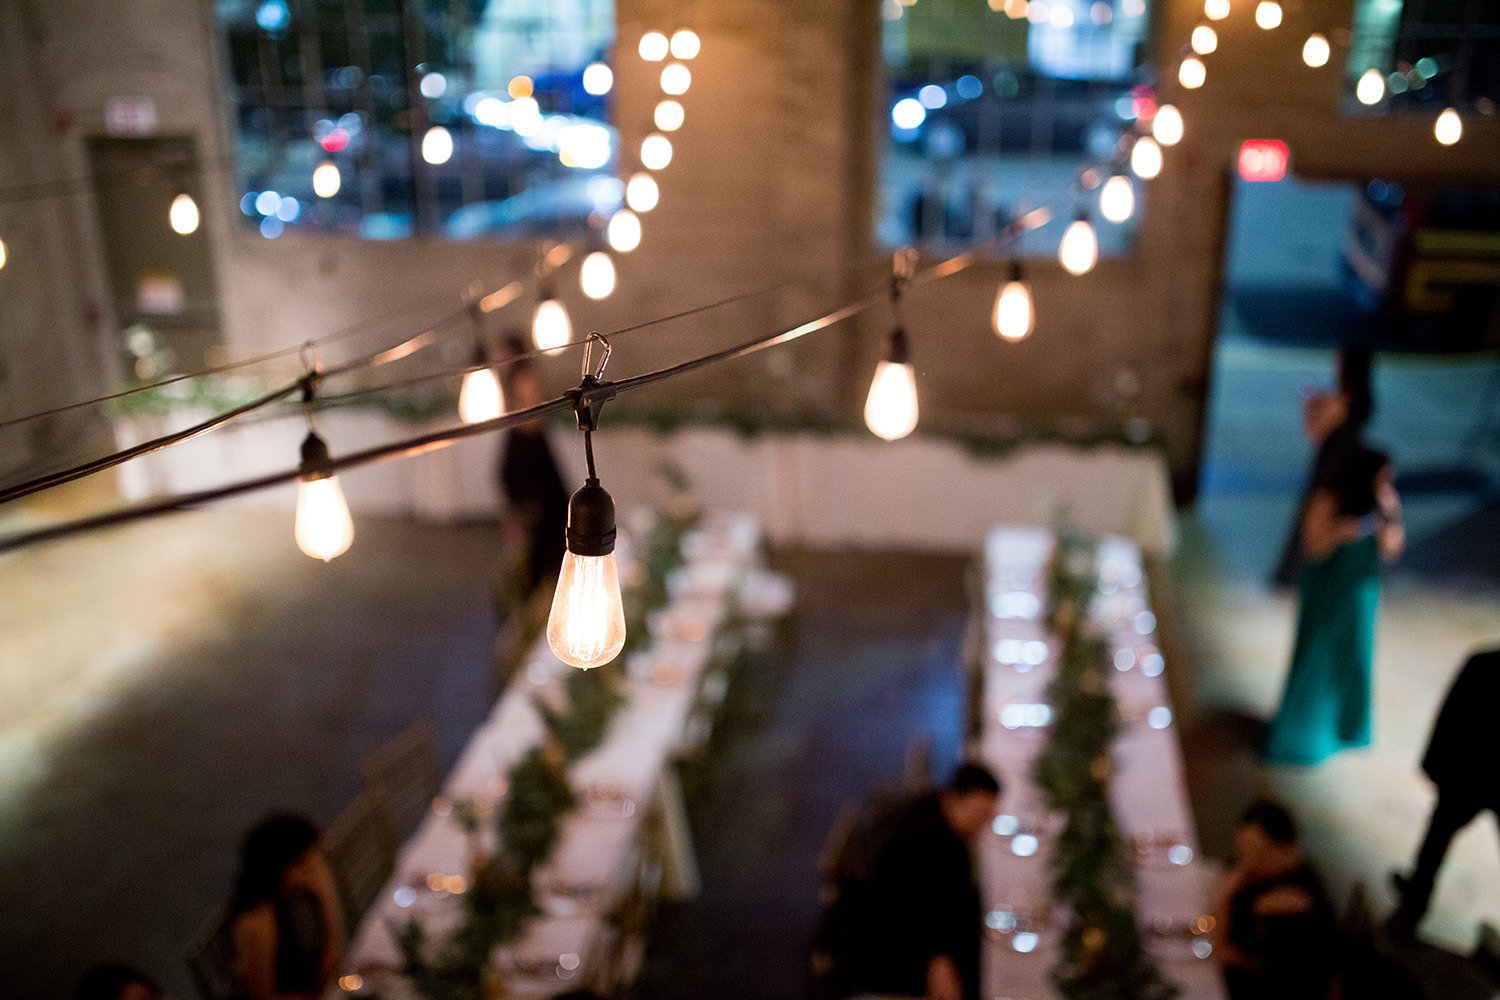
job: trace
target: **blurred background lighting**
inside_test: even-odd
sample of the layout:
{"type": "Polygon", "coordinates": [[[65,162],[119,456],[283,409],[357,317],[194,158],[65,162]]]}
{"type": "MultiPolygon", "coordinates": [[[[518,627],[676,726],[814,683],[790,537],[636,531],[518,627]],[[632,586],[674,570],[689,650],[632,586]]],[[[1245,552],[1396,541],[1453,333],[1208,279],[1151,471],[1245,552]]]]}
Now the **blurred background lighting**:
{"type": "Polygon", "coordinates": [[[312,184],[314,192],[319,198],[331,198],[337,194],[341,186],[341,176],[338,166],[331,160],[323,160],[314,170],[312,176],[312,184]]]}
{"type": "Polygon", "coordinates": [[[593,251],[585,257],[580,268],[580,288],[589,299],[600,300],[608,297],[614,290],[616,283],[616,272],[612,259],[602,251],[593,251]]]}
{"type": "Polygon", "coordinates": [[[1437,141],[1444,145],[1452,145],[1458,142],[1462,136],[1462,120],[1454,108],[1448,107],[1437,118],[1434,130],[1437,141]]]}
{"type": "Polygon", "coordinates": [[[1132,172],[1142,179],[1149,180],[1159,175],[1164,164],[1160,147],[1154,139],[1148,136],[1143,136],[1137,140],[1132,149],[1130,161],[1132,172]]]}
{"type": "Polygon", "coordinates": [[[1281,25],[1283,13],[1280,3],[1275,0],[1261,0],[1256,9],[1255,18],[1257,25],[1263,29],[1269,30],[1281,25]]]}
{"type": "Polygon", "coordinates": [[[1175,106],[1170,104],[1165,104],[1159,108],[1152,122],[1152,135],[1162,146],[1174,146],[1183,138],[1184,124],[1181,114],[1175,106]]]}
{"type": "Polygon", "coordinates": [[[171,204],[169,211],[169,220],[172,230],[181,235],[189,235],[198,229],[200,218],[198,207],[190,195],[183,193],[176,196],[171,204]]]}
{"type": "Polygon", "coordinates": [[[631,210],[639,213],[650,212],[659,202],[659,187],[655,179],[648,173],[641,172],[632,176],[627,184],[625,197],[626,203],[631,210]]]}
{"type": "Polygon", "coordinates": [[[682,104],[674,100],[668,99],[659,102],[654,111],[653,118],[656,127],[665,132],[675,131],[680,128],[685,119],[685,112],[682,104]]]}
{"type": "Polygon", "coordinates": [[[671,55],[675,58],[687,60],[694,58],[701,50],[701,40],[696,33],[688,29],[684,29],[676,32],[672,35],[669,46],[671,55]]]}
{"type": "Polygon", "coordinates": [[[1201,24],[1194,28],[1191,37],[1191,46],[1194,52],[1200,55],[1207,55],[1217,50],[1218,40],[1216,31],[1210,26],[1206,24],[1201,24]]]}
{"type": "Polygon", "coordinates": [[[432,126],[425,134],[422,141],[421,148],[423,159],[428,163],[434,165],[440,165],[447,162],[452,157],[454,149],[452,137],[448,130],[442,126],[432,126]]]}
{"type": "Polygon", "coordinates": [[[606,238],[612,248],[619,252],[629,252],[637,248],[641,242],[642,232],[639,218],[634,212],[623,208],[612,216],[606,228],[606,238]]]}
{"type": "Polygon", "coordinates": [[[1328,39],[1322,33],[1312,33],[1307,39],[1303,47],[1302,58],[1309,67],[1318,68],[1326,65],[1330,57],[1331,51],[1328,39]]]}
{"type": "Polygon", "coordinates": [[[608,93],[612,89],[613,81],[613,73],[609,66],[601,62],[595,62],[587,66],[582,77],[582,83],[586,92],[594,96],[601,96],[608,93]]]}
{"type": "Polygon", "coordinates": [[[1196,89],[1202,86],[1206,80],[1206,68],[1204,63],[1195,56],[1189,56],[1183,60],[1180,66],[1178,76],[1179,82],[1185,89],[1196,89]]]}
{"type": "Polygon", "coordinates": [[[1205,16],[1212,20],[1221,20],[1227,17],[1230,12],[1230,0],[1205,0],[1204,7],[1205,16]]]}
{"type": "Polygon", "coordinates": [[[671,163],[673,151],[670,140],[663,135],[653,133],[645,138],[642,143],[640,157],[642,165],[651,170],[661,170],[671,163]]]}
{"type": "Polygon", "coordinates": [[[1356,97],[1363,105],[1372,106],[1378,103],[1384,95],[1385,85],[1384,79],[1380,71],[1372,68],[1368,70],[1360,77],[1356,89],[1356,97]]]}
{"type": "Polygon", "coordinates": [[[666,58],[670,48],[669,40],[662,32],[650,31],[641,37],[638,47],[639,54],[642,59],[652,62],[660,61],[666,58]]]}
{"type": "Polygon", "coordinates": [[[686,66],[680,63],[672,63],[663,68],[660,80],[661,89],[669,95],[678,96],[686,93],[691,84],[691,72],[686,66]]]}

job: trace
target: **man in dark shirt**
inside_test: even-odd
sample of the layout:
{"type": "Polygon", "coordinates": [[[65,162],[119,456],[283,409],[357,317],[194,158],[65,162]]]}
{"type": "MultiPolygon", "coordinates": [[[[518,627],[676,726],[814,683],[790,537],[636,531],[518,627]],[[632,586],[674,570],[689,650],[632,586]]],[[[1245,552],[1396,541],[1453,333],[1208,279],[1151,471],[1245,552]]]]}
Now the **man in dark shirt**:
{"type": "Polygon", "coordinates": [[[833,961],[845,995],[876,994],[931,997],[940,1000],[976,1000],[979,990],[981,899],[973,874],[969,842],[994,819],[1001,788],[994,774],[979,764],[961,763],[945,788],[910,800],[878,826],[879,843],[871,848],[868,870],[843,887],[833,918],[839,926],[834,943],[833,961]]]}
{"type": "Polygon", "coordinates": [[[1410,937],[1427,911],[1436,878],[1453,836],[1486,808],[1500,815],[1500,730],[1500,647],[1472,654],[1459,670],[1434,724],[1421,767],[1437,788],[1438,797],[1411,876],[1392,874],[1401,900],[1387,927],[1391,934],[1410,937]]]}

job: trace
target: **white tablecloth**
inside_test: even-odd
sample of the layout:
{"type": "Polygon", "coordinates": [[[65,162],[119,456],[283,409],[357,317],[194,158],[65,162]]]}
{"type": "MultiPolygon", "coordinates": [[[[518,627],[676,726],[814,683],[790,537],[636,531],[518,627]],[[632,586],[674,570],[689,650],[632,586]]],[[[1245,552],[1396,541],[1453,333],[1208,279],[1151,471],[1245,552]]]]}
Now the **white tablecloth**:
{"type": "MultiPolygon", "coordinates": [[[[1001,775],[1007,786],[995,832],[982,835],[975,853],[987,916],[982,995],[987,998],[1042,1000],[1056,996],[1050,981],[1067,915],[1050,908],[1049,846],[1063,818],[1048,811],[1043,794],[1030,782],[1034,759],[1046,743],[1046,694],[1060,642],[1046,630],[1047,562],[1055,542],[1051,531],[1009,527],[992,530],[986,540],[986,647],[983,672],[983,723],[979,740],[979,755],[1001,775]]],[[[1165,686],[1138,548],[1122,538],[1107,538],[1098,551],[1103,593],[1093,606],[1094,619],[1106,627],[1115,664],[1111,681],[1122,718],[1122,732],[1111,750],[1115,771],[1110,790],[1112,808],[1128,849],[1135,847],[1138,925],[1165,978],[1180,985],[1182,1000],[1217,1000],[1224,996],[1219,967],[1193,950],[1206,951],[1207,939],[1186,934],[1186,927],[1208,912],[1212,873],[1200,861],[1182,773],[1180,749],[1165,686]]]]}
{"type": "MultiPolygon", "coordinates": [[[[627,665],[626,701],[612,720],[603,744],[570,766],[569,779],[581,805],[563,818],[558,842],[550,858],[533,873],[534,894],[544,910],[499,960],[507,967],[506,988],[510,997],[548,997],[605,978],[615,931],[606,917],[637,874],[647,819],[653,808],[679,809],[670,759],[682,736],[730,596],[753,561],[758,538],[755,522],[744,514],[707,517],[702,528],[684,538],[688,566],[670,582],[675,592],[667,608],[652,616],[653,641],[627,665]]],[[[476,730],[445,782],[441,797],[399,854],[394,874],[354,932],[345,965],[373,986],[402,963],[392,931],[418,916],[436,939],[459,920],[461,898],[447,889],[470,872],[471,845],[452,813],[452,802],[471,799],[482,807],[480,849],[494,849],[493,812],[504,807],[505,775],[546,733],[532,698],[558,694],[568,667],[559,662],[541,638],[486,720],[476,730]]]]}

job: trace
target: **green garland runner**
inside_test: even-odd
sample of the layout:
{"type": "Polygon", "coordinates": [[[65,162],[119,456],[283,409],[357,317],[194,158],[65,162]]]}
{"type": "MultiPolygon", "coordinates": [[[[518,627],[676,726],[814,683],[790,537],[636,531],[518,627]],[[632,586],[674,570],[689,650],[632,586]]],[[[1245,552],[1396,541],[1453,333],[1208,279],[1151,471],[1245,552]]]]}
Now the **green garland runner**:
{"type": "Polygon", "coordinates": [[[1169,1000],[1178,994],[1176,987],[1164,980],[1142,943],[1134,912],[1135,878],[1107,797],[1113,768],[1109,750],[1119,731],[1118,709],[1108,681],[1110,663],[1107,641],[1087,628],[1087,613],[1097,583],[1094,540],[1071,532],[1060,532],[1049,573],[1048,627],[1061,640],[1057,671],[1047,694],[1054,713],[1047,744],[1035,762],[1034,779],[1052,808],[1067,816],[1052,851],[1053,896],[1071,913],[1061,941],[1061,957],[1053,972],[1054,983],[1065,1000],[1169,1000]]]}

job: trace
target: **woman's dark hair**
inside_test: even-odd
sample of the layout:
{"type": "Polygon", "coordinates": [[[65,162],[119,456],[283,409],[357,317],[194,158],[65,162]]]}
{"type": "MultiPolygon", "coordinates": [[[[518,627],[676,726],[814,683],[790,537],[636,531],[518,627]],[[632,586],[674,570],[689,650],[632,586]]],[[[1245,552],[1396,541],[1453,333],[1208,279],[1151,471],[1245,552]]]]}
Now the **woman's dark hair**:
{"type": "Polygon", "coordinates": [[[1374,352],[1366,344],[1346,343],[1340,348],[1338,356],[1338,373],[1339,389],[1347,400],[1348,412],[1346,419],[1351,426],[1360,427],[1367,423],[1372,415],[1374,405],[1371,384],[1371,372],[1374,352]]]}
{"type": "Polygon", "coordinates": [[[1252,804],[1241,817],[1241,826],[1253,825],[1257,827],[1278,844],[1287,845],[1295,843],[1298,838],[1295,824],[1289,812],[1279,804],[1266,800],[1261,800],[1252,804]]]}
{"type": "Polygon", "coordinates": [[[152,997],[163,996],[162,988],[144,971],[126,962],[118,961],[100,961],[89,967],[78,980],[73,993],[73,1000],[118,1000],[128,985],[142,985],[152,997]]]}
{"type": "Polygon", "coordinates": [[[230,903],[231,913],[243,912],[271,899],[278,893],[284,871],[318,843],[319,829],[305,817],[289,813],[276,813],[266,817],[249,830],[241,843],[240,866],[230,903]]]}
{"type": "Polygon", "coordinates": [[[1001,792],[1001,782],[986,766],[972,762],[963,762],[957,767],[948,783],[949,790],[960,795],[973,791],[979,791],[998,796],[1001,792]]]}

